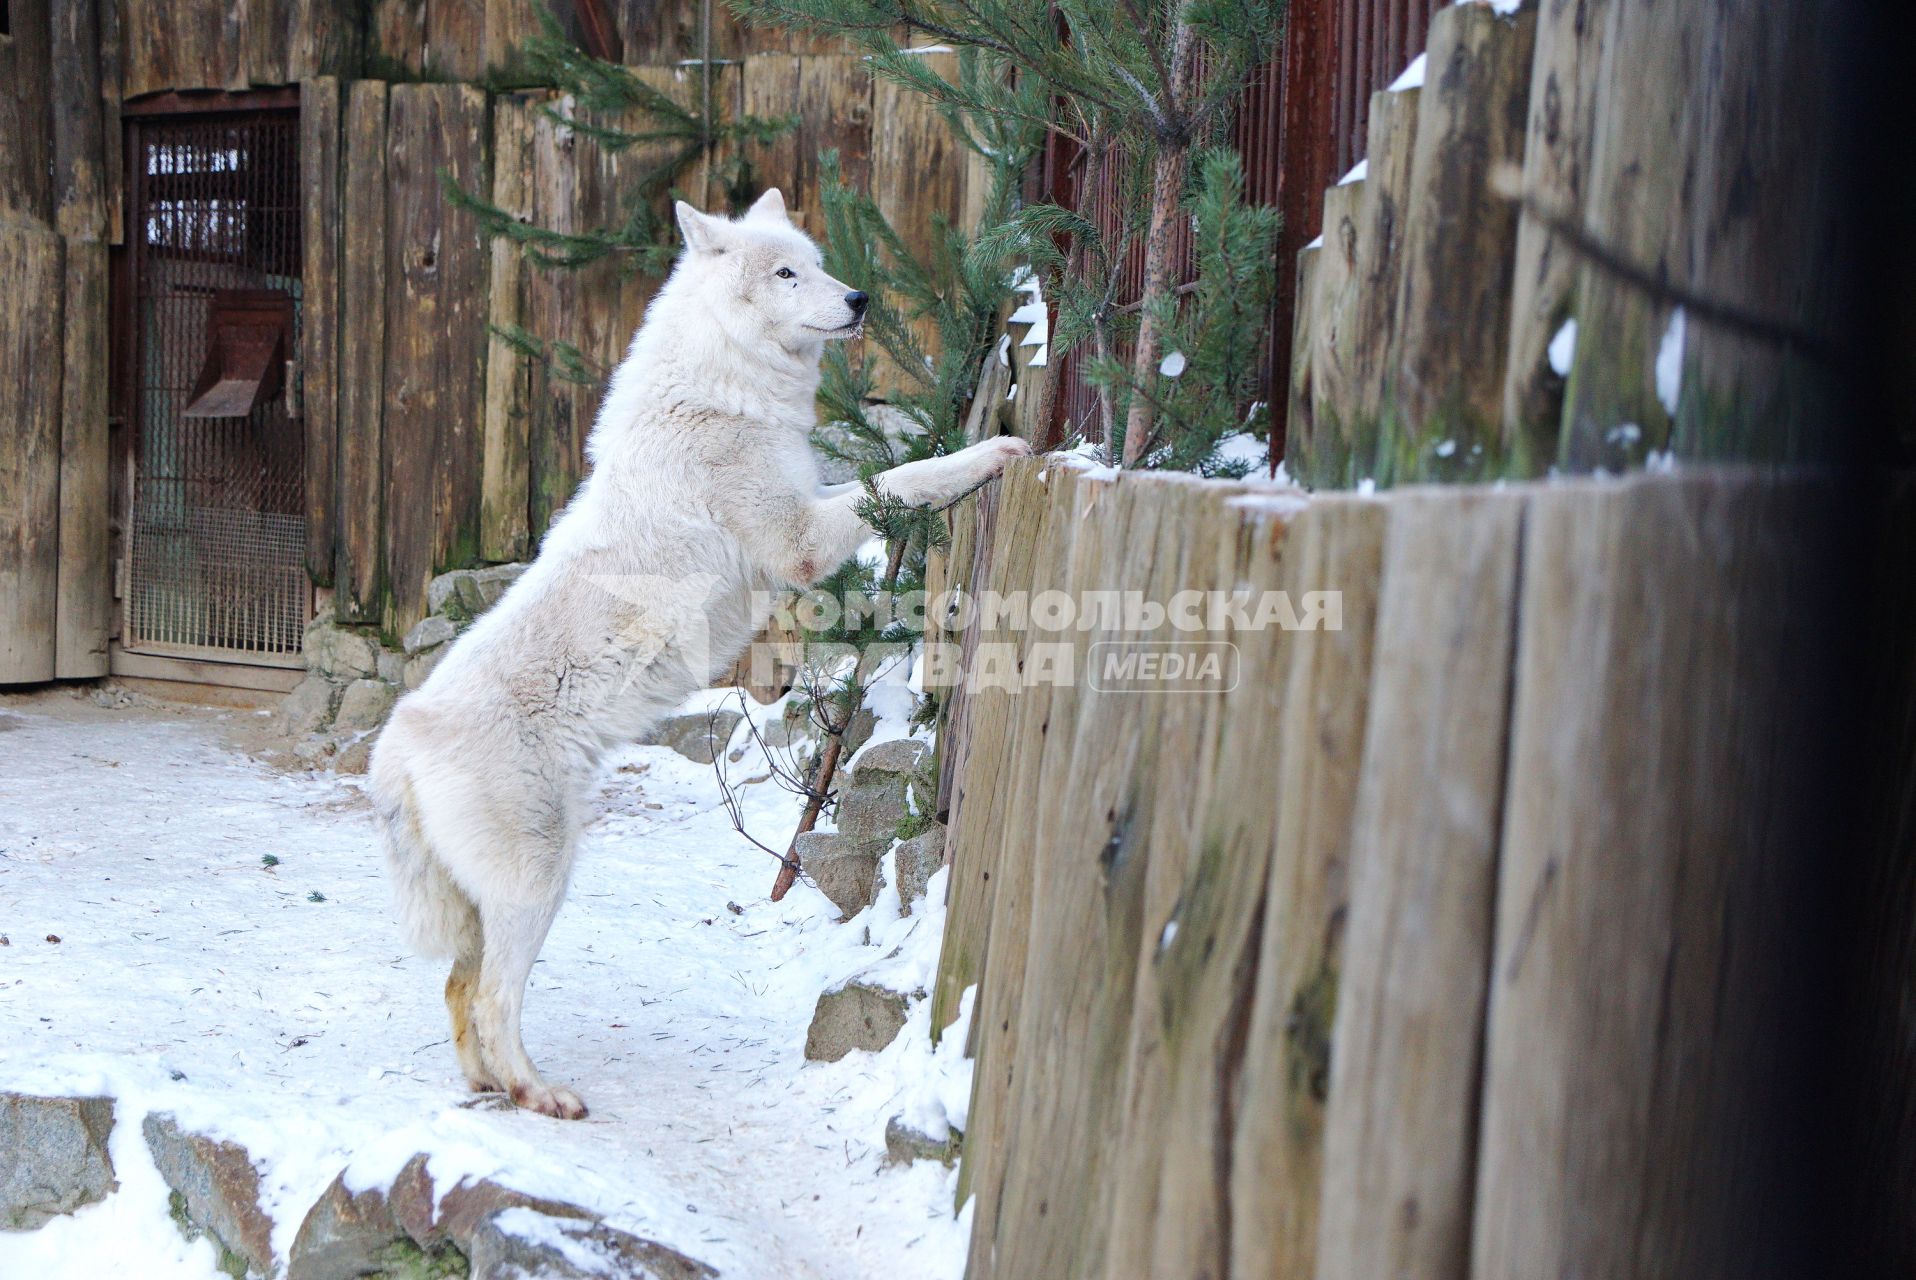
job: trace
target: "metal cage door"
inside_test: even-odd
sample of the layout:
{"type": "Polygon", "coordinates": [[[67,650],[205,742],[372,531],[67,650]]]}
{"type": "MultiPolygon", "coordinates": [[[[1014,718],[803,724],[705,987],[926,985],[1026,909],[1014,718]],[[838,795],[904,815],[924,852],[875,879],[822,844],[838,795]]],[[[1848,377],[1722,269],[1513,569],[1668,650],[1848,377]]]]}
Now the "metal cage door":
{"type": "Polygon", "coordinates": [[[304,436],[298,413],[297,353],[302,263],[297,110],[271,109],[140,117],[127,121],[128,199],[131,462],[123,646],[136,652],[296,668],[314,596],[304,565],[304,436]]]}

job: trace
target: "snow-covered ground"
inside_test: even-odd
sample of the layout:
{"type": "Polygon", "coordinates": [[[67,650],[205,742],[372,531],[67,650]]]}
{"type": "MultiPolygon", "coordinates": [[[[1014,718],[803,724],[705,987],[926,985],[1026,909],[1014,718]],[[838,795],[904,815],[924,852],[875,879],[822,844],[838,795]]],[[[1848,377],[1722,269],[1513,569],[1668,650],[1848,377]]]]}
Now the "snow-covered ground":
{"type": "MultiPolygon", "coordinates": [[[[566,903],[531,980],[524,1023],[529,1050],[548,1076],[576,1087],[592,1110],[583,1123],[469,1106],[446,1036],[439,965],[408,956],[391,921],[368,807],[354,780],[279,771],[234,745],[257,735],[256,712],[101,707],[83,693],[0,697],[0,1046],[0,1088],[46,1093],[109,1092],[120,1099],[113,1148],[122,1190],[33,1234],[0,1233],[0,1277],[215,1277],[211,1245],[180,1240],[137,1129],[144,1109],[175,1111],[187,1125],[243,1143],[259,1162],[282,1260],[304,1209],[345,1166],[357,1183],[389,1177],[414,1151],[430,1151],[441,1186],[467,1172],[598,1209],[612,1225],[658,1240],[740,1278],[956,1277],[963,1268],[964,1232],[951,1213],[954,1176],[933,1163],[883,1168],[885,1120],[903,1110],[928,1128],[965,1104],[962,1027],[934,1054],[924,1001],[890,1049],[826,1065],[803,1061],[805,1032],[820,989],[877,964],[890,981],[930,980],[943,910],[899,916],[895,889],[853,922],[838,924],[826,899],[802,883],[781,905],[765,898],[777,866],[731,829],[712,772],[661,748],[633,748],[607,776],[566,903]]],[[[766,843],[783,843],[798,811],[791,795],[769,781],[745,788],[745,820],[766,843]]],[[[729,768],[734,782],[762,773],[749,758],[729,768]]]]}

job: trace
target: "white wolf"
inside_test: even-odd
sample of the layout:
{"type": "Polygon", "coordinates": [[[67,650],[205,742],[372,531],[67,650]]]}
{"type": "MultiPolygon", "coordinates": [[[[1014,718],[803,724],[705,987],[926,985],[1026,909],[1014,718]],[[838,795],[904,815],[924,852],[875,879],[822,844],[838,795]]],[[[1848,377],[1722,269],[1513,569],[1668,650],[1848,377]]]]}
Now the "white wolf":
{"type": "MultiPolygon", "coordinates": [[[[685,249],[611,379],[587,447],[592,472],[546,537],[538,559],[497,605],[463,635],[421,688],[399,702],[371,757],[370,782],[403,921],[420,951],[453,958],[445,992],[458,1059],[474,1090],[506,1090],[517,1105],[567,1119],[586,1114],[577,1094],[543,1079],[524,1050],[519,1024],[525,982],[566,890],[580,825],[605,752],[640,735],[738,657],[764,619],[753,615],[753,593],[818,581],[872,535],[856,513],[858,485],[823,490],[809,440],[824,341],[858,331],[867,298],[825,274],[817,247],[790,222],[775,189],[736,222],[676,206],[685,249]]],[[[877,486],[911,505],[946,502],[998,472],[1025,444],[1005,437],[881,473],[877,486]]]]}

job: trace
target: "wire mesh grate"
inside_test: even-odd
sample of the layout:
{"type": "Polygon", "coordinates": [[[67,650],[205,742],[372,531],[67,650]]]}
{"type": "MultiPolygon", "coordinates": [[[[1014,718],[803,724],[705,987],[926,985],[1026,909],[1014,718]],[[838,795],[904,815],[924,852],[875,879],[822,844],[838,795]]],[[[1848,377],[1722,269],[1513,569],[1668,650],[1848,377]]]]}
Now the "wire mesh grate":
{"type": "Polygon", "coordinates": [[[297,350],[301,252],[296,112],[259,112],[130,121],[136,417],[125,639],[129,648],[283,659],[298,655],[313,596],[304,568],[304,437],[282,391],[262,400],[244,417],[183,417],[209,353],[209,325],[217,298],[234,290],[273,291],[291,298],[295,329],[288,351],[297,350]]]}

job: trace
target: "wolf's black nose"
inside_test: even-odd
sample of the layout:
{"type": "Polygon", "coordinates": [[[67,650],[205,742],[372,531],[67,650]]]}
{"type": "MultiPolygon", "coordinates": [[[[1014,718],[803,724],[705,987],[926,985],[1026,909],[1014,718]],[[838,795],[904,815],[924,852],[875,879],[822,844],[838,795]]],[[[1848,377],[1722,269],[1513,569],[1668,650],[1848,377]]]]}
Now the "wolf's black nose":
{"type": "Polygon", "coordinates": [[[855,315],[862,315],[866,310],[869,300],[868,295],[862,291],[851,291],[845,297],[845,301],[855,315]]]}

